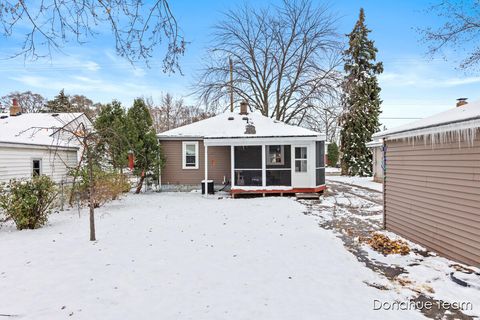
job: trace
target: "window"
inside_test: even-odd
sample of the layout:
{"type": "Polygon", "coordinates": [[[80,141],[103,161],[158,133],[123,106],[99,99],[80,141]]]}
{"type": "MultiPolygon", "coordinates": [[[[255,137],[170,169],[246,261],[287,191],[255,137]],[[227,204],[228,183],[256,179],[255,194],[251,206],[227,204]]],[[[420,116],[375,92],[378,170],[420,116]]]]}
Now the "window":
{"type": "Polygon", "coordinates": [[[266,146],[267,154],[267,165],[283,165],[285,161],[284,160],[284,146],[282,145],[269,145],[271,146],[266,146]]]}
{"type": "Polygon", "coordinates": [[[198,141],[194,141],[192,142],[183,142],[182,145],[183,165],[183,169],[198,169],[198,141]]]}
{"type": "Polygon", "coordinates": [[[32,176],[40,176],[41,174],[41,160],[39,159],[33,159],[32,162],[32,176]]]}
{"type": "Polygon", "coordinates": [[[307,172],[307,147],[295,147],[295,172],[307,172]]]}

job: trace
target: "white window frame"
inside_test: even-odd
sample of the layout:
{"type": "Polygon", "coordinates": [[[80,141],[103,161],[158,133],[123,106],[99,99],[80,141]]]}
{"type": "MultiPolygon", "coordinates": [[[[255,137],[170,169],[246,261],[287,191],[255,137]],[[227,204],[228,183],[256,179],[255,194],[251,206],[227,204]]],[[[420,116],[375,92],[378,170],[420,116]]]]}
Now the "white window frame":
{"type": "Polygon", "coordinates": [[[39,175],[40,177],[43,173],[43,166],[42,159],[40,158],[32,158],[31,161],[31,175],[33,178],[34,174],[34,169],[33,162],[35,161],[39,161],[39,168],[40,172],[39,175]]]}
{"type": "Polygon", "coordinates": [[[307,173],[308,171],[308,162],[309,164],[308,157],[308,147],[306,146],[296,146],[295,145],[293,155],[294,153],[294,163],[293,161],[294,167],[294,171],[297,173],[307,173]],[[297,158],[296,155],[296,148],[304,148],[306,151],[306,157],[304,158],[297,158]],[[298,161],[302,161],[306,162],[305,169],[307,170],[303,171],[297,171],[296,168],[296,162],[298,161]]]}
{"type": "Polygon", "coordinates": [[[284,145],[277,145],[271,144],[273,145],[266,145],[266,150],[267,158],[266,156],[267,161],[267,165],[278,165],[280,166],[285,164],[285,156],[284,145]],[[270,154],[271,156],[270,149],[271,146],[280,146],[281,160],[281,161],[277,163],[273,163],[269,161],[271,160],[270,154]]]}
{"type": "Polygon", "coordinates": [[[197,141],[183,141],[182,144],[182,168],[186,170],[192,170],[199,169],[199,142],[197,141]],[[194,145],[195,147],[195,166],[186,166],[186,146],[188,145],[194,145]]]}

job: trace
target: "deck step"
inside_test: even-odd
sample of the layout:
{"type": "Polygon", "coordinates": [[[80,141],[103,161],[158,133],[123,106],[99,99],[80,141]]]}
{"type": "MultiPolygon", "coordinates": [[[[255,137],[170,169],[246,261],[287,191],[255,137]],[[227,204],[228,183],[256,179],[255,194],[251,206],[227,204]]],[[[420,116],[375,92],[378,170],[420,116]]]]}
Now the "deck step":
{"type": "Polygon", "coordinates": [[[307,199],[318,200],[320,196],[319,193],[295,193],[296,198],[299,199],[307,199]]]}

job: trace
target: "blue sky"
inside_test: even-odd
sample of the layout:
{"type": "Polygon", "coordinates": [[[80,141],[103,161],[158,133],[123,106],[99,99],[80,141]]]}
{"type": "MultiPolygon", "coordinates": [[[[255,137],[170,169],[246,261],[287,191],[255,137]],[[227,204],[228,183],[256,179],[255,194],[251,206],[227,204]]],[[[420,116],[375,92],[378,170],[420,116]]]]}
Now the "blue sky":
{"type": "MultiPolygon", "coordinates": [[[[153,61],[150,70],[141,64],[134,68],[115,54],[113,42],[107,31],[82,46],[73,43],[64,47],[63,53],[55,53],[52,60],[24,61],[22,57],[14,60],[0,60],[0,96],[12,91],[23,91],[30,90],[51,98],[63,87],[68,94],[84,94],[95,101],[108,102],[115,98],[129,106],[136,96],[151,96],[156,100],[165,92],[184,97],[189,103],[194,101],[191,94],[195,77],[201,67],[201,59],[209,45],[211,28],[222,16],[222,12],[244,2],[240,1],[216,1],[212,0],[184,1],[170,1],[172,9],[189,44],[181,63],[184,75],[162,75],[160,62],[153,61]]],[[[456,56],[446,52],[447,61],[439,57],[432,60],[425,55],[426,47],[419,41],[420,37],[414,28],[440,24],[437,17],[424,11],[433,2],[412,0],[402,1],[345,1],[326,2],[339,17],[339,31],[343,34],[350,32],[358,16],[359,7],[365,7],[367,25],[372,31],[371,36],[379,50],[378,59],[384,63],[384,73],[380,76],[383,104],[382,122],[389,128],[412,120],[394,120],[386,118],[421,118],[454,107],[456,97],[467,97],[472,101],[478,100],[480,75],[456,69],[456,56]]],[[[11,38],[2,40],[0,44],[0,57],[20,45],[21,33],[11,38]]],[[[255,7],[279,1],[246,1],[255,7]]]]}

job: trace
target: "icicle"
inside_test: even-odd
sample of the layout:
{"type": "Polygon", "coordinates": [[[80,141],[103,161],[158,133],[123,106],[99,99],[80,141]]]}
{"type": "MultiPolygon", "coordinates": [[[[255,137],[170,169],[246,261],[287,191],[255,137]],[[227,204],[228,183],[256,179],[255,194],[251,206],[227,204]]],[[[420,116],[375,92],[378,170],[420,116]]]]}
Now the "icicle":
{"type": "Polygon", "coordinates": [[[393,134],[389,136],[389,140],[401,140],[415,146],[418,140],[423,140],[425,147],[429,144],[433,150],[438,145],[457,142],[460,149],[465,144],[470,147],[474,146],[477,134],[480,130],[480,119],[460,123],[445,125],[432,128],[416,130],[397,134],[393,134]]]}

